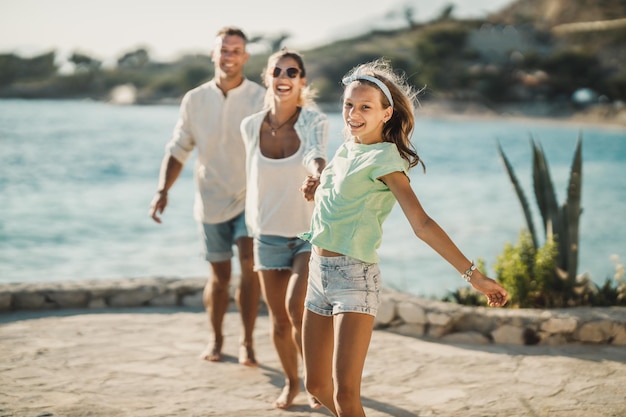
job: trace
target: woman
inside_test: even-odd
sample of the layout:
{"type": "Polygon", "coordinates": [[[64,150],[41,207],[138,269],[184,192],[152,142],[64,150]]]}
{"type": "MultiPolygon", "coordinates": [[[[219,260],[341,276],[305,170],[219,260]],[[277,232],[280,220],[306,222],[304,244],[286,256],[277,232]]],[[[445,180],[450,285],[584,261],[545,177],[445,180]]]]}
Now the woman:
{"type": "MultiPolygon", "coordinates": [[[[414,101],[416,94],[385,61],[379,60],[355,68],[344,79],[343,115],[347,138],[324,171],[315,193],[315,206],[310,231],[300,236],[313,244],[303,326],[303,350],[307,390],[337,416],[361,417],[365,416],[360,397],[361,378],[379,301],[381,282],[377,251],[382,239],[382,225],[397,200],[417,237],[424,241],[460,272],[463,278],[487,296],[491,307],[506,304],[507,293],[498,283],[482,274],[461,252],[439,225],[426,214],[409,183],[408,170],[421,162],[410,140],[414,124],[414,101]]],[[[316,181],[308,180],[303,183],[302,190],[308,199],[316,181]]]]}
{"type": "MultiPolygon", "coordinates": [[[[328,126],[327,116],[315,109],[312,92],[306,82],[306,70],[301,56],[294,51],[282,50],[270,56],[263,77],[267,89],[265,110],[248,117],[242,121],[241,129],[246,148],[246,170],[247,180],[246,203],[246,223],[253,239],[254,255],[254,269],[259,272],[262,292],[268,307],[272,325],[271,336],[286,377],[285,386],[274,404],[277,408],[285,409],[291,406],[300,389],[298,366],[301,353],[301,330],[311,245],[296,236],[309,228],[313,204],[304,200],[298,191],[304,178],[318,178],[325,166],[328,126]]],[[[310,395],[309,403],[314,409],[322,406],[310,395]]]]}

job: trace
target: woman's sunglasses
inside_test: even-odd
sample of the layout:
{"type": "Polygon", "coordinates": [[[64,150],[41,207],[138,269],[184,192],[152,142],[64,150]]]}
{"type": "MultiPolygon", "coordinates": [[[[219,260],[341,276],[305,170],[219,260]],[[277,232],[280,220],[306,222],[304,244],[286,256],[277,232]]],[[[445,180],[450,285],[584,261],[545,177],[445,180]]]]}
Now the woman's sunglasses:
{"type": "Polygon", "coordinates": [[[297,77],[299,75],[300,71],[298,68],[294,67],[290,67],[283,70],[282,68],[278,67],[274,67],[273,72],[272,74],[274,78],[278,78],[281,74],[284,71],[287,75],[289,78],[293,79],[297,77]]]}

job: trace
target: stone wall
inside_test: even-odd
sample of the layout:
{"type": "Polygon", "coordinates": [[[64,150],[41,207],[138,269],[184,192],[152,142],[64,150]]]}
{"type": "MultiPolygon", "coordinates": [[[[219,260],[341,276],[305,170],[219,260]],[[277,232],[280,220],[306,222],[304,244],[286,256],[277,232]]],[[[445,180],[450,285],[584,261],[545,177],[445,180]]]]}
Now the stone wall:
{"type": "MultiPolygon", "coordinates": [[[[532,345],[536,344],[551,345],[574,343],[607,344],[626,346],[626,307],[555,309],[551,310],[472,307],[421,298],[385,288],[375,324],[377,328],[415,337],[431,338],[454,343],[532,345]]],[[[147,278],[138,279],[102,280],[28,284],[0,284],[0,313],[24,310],[124,308],[135,307],[190,307],[202,309],[202,293],[206,279],[147,278]]],[[[237,283],[233,282],[233,291],[237,283]]]]}
{"type": "Polygon", "coordinates": [[[385,289],[376,320],[377,328],[385,328],[401,334],[439,339],[450,342],[459,343],[534,345],[534,344],[553,345],[576,343],[609,344],[626,346],[626,308],[622,307],[593,308],[587,307],[564,309],[520,309],[473,307],[425,299],[385,289]]]}

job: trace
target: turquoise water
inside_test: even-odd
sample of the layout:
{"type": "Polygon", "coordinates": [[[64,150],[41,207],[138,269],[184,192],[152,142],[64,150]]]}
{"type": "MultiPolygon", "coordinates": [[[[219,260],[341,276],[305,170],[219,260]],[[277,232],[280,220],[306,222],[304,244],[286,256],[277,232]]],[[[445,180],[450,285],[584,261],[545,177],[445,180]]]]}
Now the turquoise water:
{"type": "MultiPolygon", "coordinates": [[[[192,161],[188,162],[173,191],[161,226],[148,217],[149,204],[155,190],[162,152],[177,119],[177,106],[116,106],[90,101],[0,100],[0,282],[35,282],[157,276],[196,277],[208,275],[192,213],[193,190],[192,161]]],[[[579,133],[583,139],[583,191],[579,272],[588,272],[597,283],[613,274],[612,253],[626,260],[626,174],[626,130],[528,121],[452,120],[418,117],[414,141],[428,169],[424,175],[419,168],[412,171],[412,185],[428,213],[444,228],[469,258],[484,258],[490,268],[506,242],[514,242],[525,223],[521,209],[498,155],[496,143],[500,141],[532,203],[530,135],[540,142],[545,150],[559,202],[563,202],[575,145],[579,133]]],[[[454,269],[414,236],[398,206],[387,221],[380,255],[384,284],[416,295],[439,296],[465,285],[454,269]]],[[[341,142],[341,117],[330,113],[330,156],[341,142]]],[[[541,218],[535,213],[536,228],[541,218]]]]}

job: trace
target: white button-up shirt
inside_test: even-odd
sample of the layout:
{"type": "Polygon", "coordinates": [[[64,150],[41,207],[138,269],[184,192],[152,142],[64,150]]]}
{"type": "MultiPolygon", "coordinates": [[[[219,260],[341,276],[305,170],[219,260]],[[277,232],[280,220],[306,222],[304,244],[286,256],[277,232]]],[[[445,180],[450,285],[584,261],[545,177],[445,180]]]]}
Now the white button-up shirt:
{"type": "Polygon", "coordinates": [[[197,147],[197,156],[194,171],[196,190],[194,202],[194,218],[199,222],[213,224],[228,221],[243,212],[245,205],[246,184],[245,149],[241,136],[240,125],[243,118],[262,109],[265,89],[257,83],[245,79],[241,85],[228,91],[226,97],[212,80],[186,93],[181,103],[180,114],[171,140],[166,146],[166,152],[183,164],[197,147]]]}

